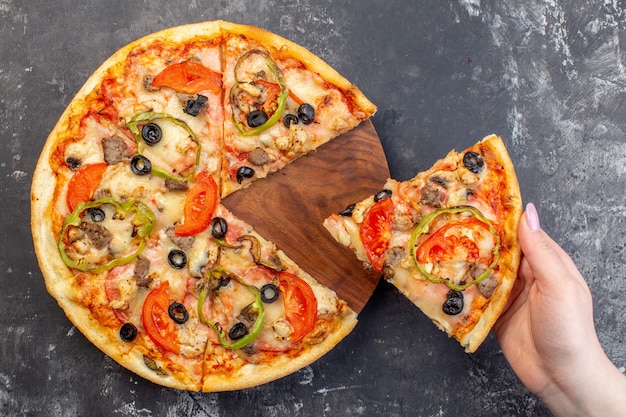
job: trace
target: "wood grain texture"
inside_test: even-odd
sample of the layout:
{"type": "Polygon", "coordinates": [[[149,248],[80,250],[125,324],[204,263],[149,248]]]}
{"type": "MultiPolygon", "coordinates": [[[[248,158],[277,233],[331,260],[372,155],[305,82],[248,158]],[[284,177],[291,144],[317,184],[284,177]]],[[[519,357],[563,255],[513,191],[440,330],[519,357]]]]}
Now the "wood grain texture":
{"type": "Polygon", "coordinates": [[[235,214],[250,224],[264,237],[273,242],[301,267],[321,283],[331,288],[357,312],[361,311],[373,292],[380,277],[378,273],[365,271],[362,262],[358,261],[352,252],[335,241],[322,225],[324,219],[332,213],[343,210],[346,206],[380,190],[389,176],[389,171],[386,158],[373,124],[369,120],[322,146],[315,152],[301,157],[280,171],[253,183],[246,189],[225,198],[222,203],[235,214]]]}

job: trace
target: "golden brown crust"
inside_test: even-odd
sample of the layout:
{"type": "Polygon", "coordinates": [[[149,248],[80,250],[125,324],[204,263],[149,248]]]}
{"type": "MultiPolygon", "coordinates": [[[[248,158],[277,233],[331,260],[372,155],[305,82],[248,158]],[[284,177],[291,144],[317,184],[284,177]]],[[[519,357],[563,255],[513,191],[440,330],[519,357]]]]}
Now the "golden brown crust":
{"type": "Polygon", "coordinates": [[[71,322],[96,346],[122,366],[155,383],[179,389],[214,391],[241,389],[264,383],[289,374],[314,361],[330,350],[352,330],[356,323],[356,315],[347,308],[334,319],[332,333],[320,343],[310,345],[296,357],[280,358],[264,364],[249,364],[235,375],[202,375],[204,357],[188,358],[171,354],[157,348],[146,335],[140,336],[146,339],[130,345],[120,340],[117,329],[103,324],[99,319],[106,308],[106,300],[100,300],[97,313],[84,304],[83,291],[77,283],[77,275],[67,267],[59,255],[57,240],[61,224],[67,215],[64,190],[70,175],[61,173],[56,165],[61,163],[59,149],[77,126],[76,122],[88,108],[87,100],[99,87],[104,79],[122,71],[130,53],[138,48],[160,40],[166,45],[181,44],[199,39],[220,39],[227,33],[237,33],[283,48],[304,62],[310,70],[318,72],[354,96],[356,101],[371,115],[376,109],[360,91],[321,60],[308,51],[292,42],[261,29],[219,21],[215,21],[170,28],[141,38],[123,47],[106,60],[88,79],[67,107],[49,136],[40,155],[33,177],[31,192],[31,228],[38,261],[48,291],[57,301],[71,322]],[[145,357],[151,358],[157,367],[156,371],[145,364],[145,357]]]}

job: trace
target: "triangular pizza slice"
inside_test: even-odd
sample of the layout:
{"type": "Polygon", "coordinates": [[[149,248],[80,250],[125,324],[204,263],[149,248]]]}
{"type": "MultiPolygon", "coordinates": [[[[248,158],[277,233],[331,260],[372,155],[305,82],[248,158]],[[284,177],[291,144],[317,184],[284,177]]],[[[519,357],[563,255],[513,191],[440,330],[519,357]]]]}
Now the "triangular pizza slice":
{"type": "Polygon", "coordinates": [[[442,330],[459,341],[469,353],[475,351],[486,337],[505,305],[516,277],[520,258],[520,250],[517,236],[519,220],[522,211],[520,192],[512,163],[500,137],[491,135],[462,152],[452,151],[429,169],[402,183],[390,178],[379,192],[325,219],[324,225],[337,241],[353,250],[358,258],[368,267],[378,271],[416,305],[442,330]]]}

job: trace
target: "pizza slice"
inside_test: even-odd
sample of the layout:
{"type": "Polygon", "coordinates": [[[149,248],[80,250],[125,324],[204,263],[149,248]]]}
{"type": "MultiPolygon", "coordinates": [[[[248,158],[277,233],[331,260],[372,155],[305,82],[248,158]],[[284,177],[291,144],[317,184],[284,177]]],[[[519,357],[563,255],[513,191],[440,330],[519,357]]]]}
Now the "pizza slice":
{"type": "Polygon", "coordinates": [[[222,173],[222,195],[226,196],[236,190],[245,187],[255,179],[264,177],[303,155],[356,126],[375,112],[375,106],[353,85],[318,57],[302,47],[281,37],[257,28],[223,22],[222,26],[225,33],[223,57],[224,106],[224,143],[222,173]]]}
{"type": "Polygon", "coordinates": [[[468,352],[474,352],[484,340],[506,304],[517,273],[520,257],[520,250],[517,237],[519,220],[522,210],[520,193],[513,166],[501,138],[492,134],[463,152],[452,151],[429,169],[402,183],[390,178],[380,192],[348,207],[340,213],[330,215],[323,224],[337,241],[353,250],[358,258],[368,267],[378,271],[431,319],[442,330],[459,341],[468,352]]]}

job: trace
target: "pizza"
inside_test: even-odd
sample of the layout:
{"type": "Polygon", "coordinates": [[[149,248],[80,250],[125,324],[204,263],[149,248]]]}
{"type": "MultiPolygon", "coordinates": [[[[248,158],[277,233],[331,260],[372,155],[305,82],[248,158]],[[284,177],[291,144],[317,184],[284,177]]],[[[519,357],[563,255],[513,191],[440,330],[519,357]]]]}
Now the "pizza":
{"type": "Polygon", "coordinates": [[[67,107],[47,139],[35,169],[31,192],[31,224],[35,249],[48,291],[58,302],[71,322],[97,347],[127,369],[157,384],[186,390],[221,391],[251,387],[288,375],[320,358],[344,338],[356,325],[356,314],[332,289],[325,287],[286,256],[282,250],[256,232],[253,226],[229,212],[221,203],[225,197],[274,172],[368,119],[377,109],[361,91],[315,55],[295,43],[261,29],[219,21],[170,28],[147,36],[120,49],[92,74],[67,107]]]}
{"type": "Polygon", "coordinates": [[[427,170],[406,181],[388,180],[379,192],[351,205],[325,219],[324,226],[338,242],[352,249],[359,260],[363,261],[366,267],[377,271],[429,317],[439,328],[458,341],[469,352],[474,352],[482,343],[505,306],[517,275],[520,258],[520,251],[517,232],[522,209],[520,193],[514,169],[501,137],[491,135],[462,152],[452,151],[427,170]]]}

